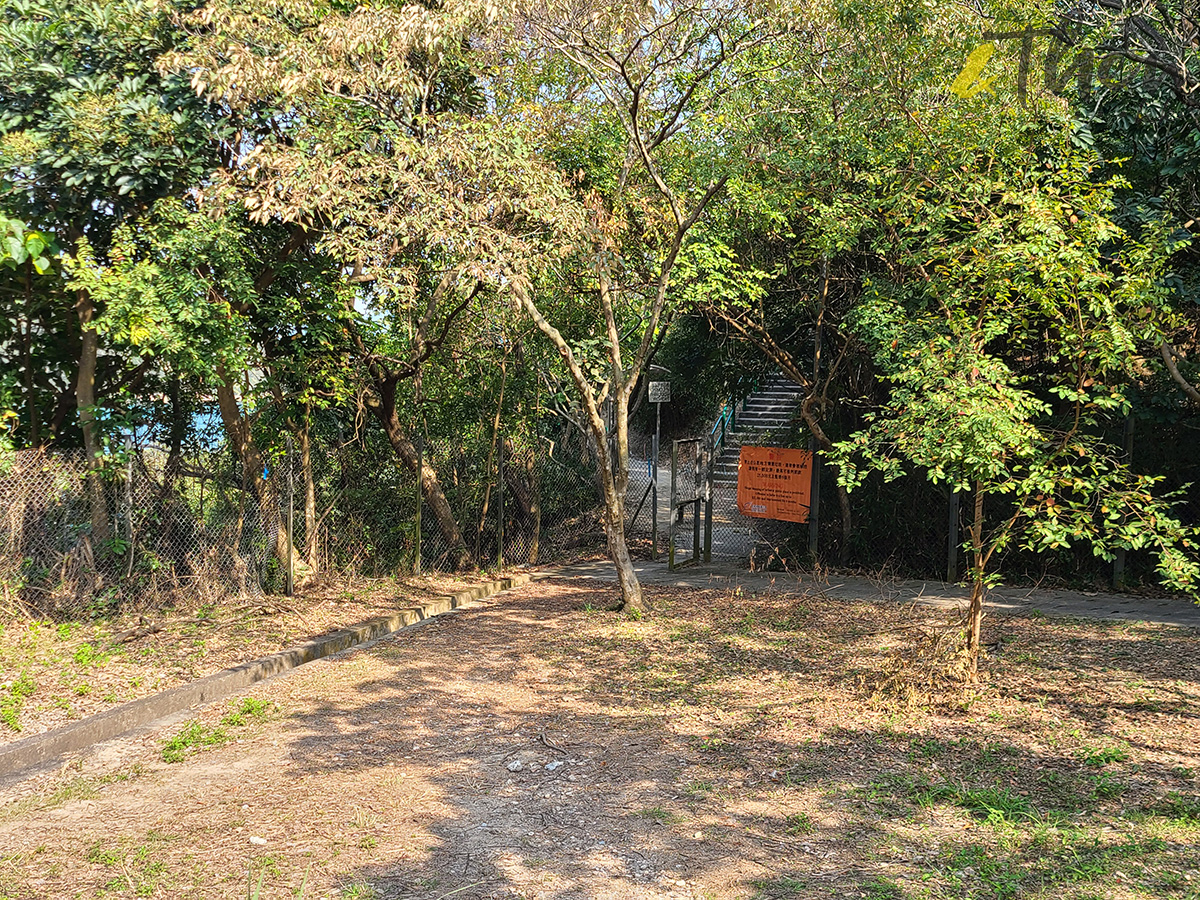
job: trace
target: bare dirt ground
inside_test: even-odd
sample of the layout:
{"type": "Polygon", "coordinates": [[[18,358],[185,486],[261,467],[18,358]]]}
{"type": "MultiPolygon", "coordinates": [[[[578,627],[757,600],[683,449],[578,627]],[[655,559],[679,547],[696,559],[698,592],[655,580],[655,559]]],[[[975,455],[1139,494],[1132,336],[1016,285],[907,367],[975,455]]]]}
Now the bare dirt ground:
{"type": "Polygon", "coordinates": [[[121,703],[164,690],[277,651],[313,637],[395,611],[425,599],[470,587],[472,580],[435,574],[388,579],[330,577],[302,588],[295,597],[247,598],[91,622],[10,621],[0,624],[0,745],[51,729],[121,703]]]}
{"type": "Polygon", "coordinates": [[[261,719],[214,704],[195,724],[179,723],[0,794],[0,897],[403,898],[660,898],[911,897],[1200,898],[1200,634],[1168,626],[993,617],[984,685],[965,689],[935,674],[954,659],[940,637],[952,611],[725,590],[655,587],[656,613],[639,622],[603,610],[617,598],[611,585],[550,579],[499,596],[482,607],[440,617],[365,649],[304,667],[253,692],[261,719]],[[186,748],[180,763],[162,762],[163,742],[181,733],[209,734],[220,728],[228,744],[186,748]]]}

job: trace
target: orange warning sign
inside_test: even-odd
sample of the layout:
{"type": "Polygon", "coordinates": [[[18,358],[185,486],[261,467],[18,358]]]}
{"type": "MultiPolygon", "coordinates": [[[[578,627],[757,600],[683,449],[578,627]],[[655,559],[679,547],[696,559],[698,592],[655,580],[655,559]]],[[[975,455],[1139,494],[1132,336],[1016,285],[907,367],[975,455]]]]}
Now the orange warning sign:
{"type": "Polygon", "coordinates": [[[800,523],[806,523],[809,517],[813,454],[809,451],[795,449],[742,446],[740,452],[737,488],[737,506],[742,515],[800,523]]]}

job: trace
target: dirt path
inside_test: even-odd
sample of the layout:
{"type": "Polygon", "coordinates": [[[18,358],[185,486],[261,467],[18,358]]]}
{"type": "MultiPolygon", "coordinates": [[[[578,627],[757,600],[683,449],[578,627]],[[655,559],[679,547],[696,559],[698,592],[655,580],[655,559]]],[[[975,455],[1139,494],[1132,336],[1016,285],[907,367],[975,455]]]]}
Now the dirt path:
{"type": "MultiPolygon", "coordinates": [[[[1005,687],[968,714],[939,707],[912,711],[866,702],[851,673],[886,653],[888,614],[868,606],[775,598],[751,606],[725,592],[659,590],[665,613],[643,624],[598,611],[615,596],[609,587],[578,581],[547,581],[503,595],[487,607],[446,615],[364,650],[308,666],[253,692],[279,709],[269,721],[236,729],[237,742],[198,752],[171,766],[159,758],[165,728],[40,785],[28,784],[0,798],[0,898],[123,896],[229,898],[261,897],[422,898],[552,898],[556,900],[826,896],[902,897],[887,885],[918,885],[925,870],[945,877],[940,852],[979,825],[963,807],[882,817],[867,790],[877,777],[930,770],[928,748],[955,748],[941,764],[951,773],[958,760],[997,759],[1004,783],[1033,785],[1036,772],[1065,773],[1052,784],[1059,797],[1083,797],[1090,773],[1076,756],[1096,739],[1131,748],[1129,783],[1112,803],[1097,801],[1096,822],[1109,822],[1123,804],[1154,811],[1172,791],[1194,791],[1200,728],[1194,633],[1170,631],[1064,632],[1069,648],[1042,643],[1043,624],[1012,626],[1027,637],[993,673],[1005,687]],[[1114,686],[1127,675],[1137,681],[1137,704],[1114,686]],[[1031,682],[1034,660],[1053,655],[1055,666],[1031,682]],[[1145,660],[1128,648],[1150,641],[1161,659],[1145,660]],[[1010,765],[1015,758],[1032,773],[1026,782],[1010,765]]],[[[1174,871],[1200,866],[1194,847],[1159,842],[1153,851],[1174,871]]],[[[227,711],[222,704],[201,716],[211,726],[227,711]]]]}
{"type": "MultiPolygon", "coordinates": [[[[386,896],[517,896],[507,889],[548,891],[556,896],[609,897],[647,896],[692,896],[683,883],[714,863],[711,845],[670,829],[654,816],[678,798],[673,785],[695,753],[683,736],[672,735],[635,708],[617,710],[586,702],[536,650],[541,634],[581,605],[592,590],[559,584],[494,607],[439,619],[365,652],[311,666],[254,694],[278,704],[287,716],[243,742],[203,753],[172,767],[155,760],[156,733],[123,759],[119,774],[135,763],[143,774],[103,787],[100,793],[0,827],[0,847],[29,853],[26,891],[13,896],[89,896],[98,889],[168,896],[246,897],[247,872],[268,871],[264,896],[283,896],[307,875],[308,895],[323,896],[339,884],[344,894],[370,896],[363,884],[386,896]],[[37,847],[76,850],[40,872],[37,847]],[[145,860],[163,864],[147,874],[145,860]]],[[[753,860],[730,861],[733,877],[756,870],[753,860]]]]}

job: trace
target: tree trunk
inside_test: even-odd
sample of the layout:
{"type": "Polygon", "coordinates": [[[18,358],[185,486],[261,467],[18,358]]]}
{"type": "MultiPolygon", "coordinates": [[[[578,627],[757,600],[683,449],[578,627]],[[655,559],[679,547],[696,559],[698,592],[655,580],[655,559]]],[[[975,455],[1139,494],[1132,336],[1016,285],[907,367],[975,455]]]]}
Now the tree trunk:
{"type": "Polygon", "coordinates": [[[635,616],[639,616],[649,611],[649,605],[645,600],[625,539],[623,503],[618,503],[615,508],[607,503],[605,528],[609,551],[615,566],[622,595],[621,611],[635,616]]]}
{"type": "Polygon", "coordinates": [[[595,433],[597,455],[603,462],[604,483],[608,521],[606,526],[609,548],[617,573],[622,595],[622,611],[638,617],[650,610],[636,575],[625,537],[625,503],[628,486],[628,390],[623,386],[615,392],[616,459],[612,460],[603,431],[595,433]],[[615,470],[609,467],[610,460],[615,463],[615,470]]]}
{"type": "Polygon", "coordinates": [[[187,418],[182,404],[181,387],[178,377],[172,377],[169,383],[167,391],[171,406],[168,443],[169,443],[168,455],[164,468],[163,487],[161,499],[165,499],[171,492],[182,463],[183,442],[187,431],[187,418]]]}
{"type": "Polygon", "coordinates": [[[508,350],[506,350],[501,362],[502,379],[492,426],[492,436],[485,468],[489,482],[485,490],[478,526],[476,531],[475,552],[476,559],[482,558],[481,544],[490,506],[492,487],[490,480],[495,458],[507,379],[507,362],[508,350]]]}
{"type": "Polygon", "coordinates": [[[304,510],[305,534],[304,555],[308,567],[314,573],[320,570],[317,512],[316,506],[315,483],[313,472],[311,454],[310,420],[306,417],[303,427],[299,431],[298,437],[301,465],[304,482],[304,510]]]}
{"type": "Polygon", "coordinates": [[[86,486],[90,509],[91,533],[94,539],[100,542],[108,541],[111,536],[103,484],[99,471],[99,459],[100,447],[95,421],[95,380],[98,351],[98,334],[92,323],[96,311],[89,294],[84,291],[79,291],[76,306],[81,328],[81,346],[75,395],[84,444],[87,465],[86,486]]]}
{"type": "MultiPolygon", "coordinates": [[[[839,563],[843,565],[847,563],[850,543],[853,527],[851,510],[848,493],[844,485],[839,482],[836,486],[840,513],[842,537],[839,549],[839,563]]],[[[829,453],[833,450],[832,442],[824,431],[819,418],[813,408],[815,398],[810,394],[800,405],[801,416],[822,452],[829,453]]]]}
{"type": "Polygon", "coordinates": [[[242,416],[232,381],[223,370],[218,370],[219,382],[216,389],[219,409],[224,426],[243,468],[243,485],[251,490],[258,505],[262,527],[272,545],[271,550],[280,565],[286,570],[290,560],[298,584],[308,576],[308,568],[292,546],[281,512],[279,499],[273,480],[264,477],[265,458],[254,440],[249,422],[242,416]]]}
{"type": "Polygon", "coordinates": [[[384,391],[381,404],[374,408],[386,433],[395,453],[409,470],[419,477],[422,496],[433,514],[439,530],[449,547],[453,565],[458,571],[472,566],[472,558],[439,482],[436,471],[430,464],[427,456],[423,455],[421,468],[418,474],[416,449],[401,426],[394,405],[384,391]]]}
{"type": "Polygon", "coordinates": [[[983,529],[984,494],[981,484],[977,482],[975,487],[974,512],[971,528],[972,562],[972,589],[970,601],[966,616],[966,648],[968,659],[968,676],[970,681],[978,681],[978,664],[981,646],[983,613],[983,602],[986,589],[982,535],[983,529]]]}
{"type": "Polygon", "coordinates": [[[510,442],[506,442],[506,465],[504,469],[504,480],[509,490],[509,494],[516,502],[520,508],[528,540],[528,557],[525,562],[531,565],[536,564],[538,554],[541,518],[540,491],[536,463],[536,451],[527,451],[517,455],[510,442]]]}
{"type": "Polygon", "coordinates": [[[25,321],[23,330],[17,323],[17,327],[22,339],[22,357],[24,372],[24,384],[29,425],[29,447],[39,447],[40,439],[39,411],[35,392],[35,378],[32,347],[33,319],[34,321],[32,280],[33,270],[32,260],[27,260],[25,267],[25,321]]]}

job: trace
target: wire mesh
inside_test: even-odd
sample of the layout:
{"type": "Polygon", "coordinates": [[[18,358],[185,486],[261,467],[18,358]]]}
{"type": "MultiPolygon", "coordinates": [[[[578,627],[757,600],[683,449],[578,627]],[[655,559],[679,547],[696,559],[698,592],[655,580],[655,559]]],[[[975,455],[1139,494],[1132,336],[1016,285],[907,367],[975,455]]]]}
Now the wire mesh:
{"type": "Polygon", "coordinates": [[[412,571],[418,566],[425,571],[542,563],[603,545],[601,509],[592,459],[547,441],[506,435],[490,460],[467,442],[431,441],[422,450],[422,477],[391,455],[357,442],[335,443],[307,453],[296,444],[275,449],[262,473],[248,473],[229,450],[171,454],[155,447],[125,448],[99,460],[91,473],[83,451],[20,451],[1,461],[0,490],[9,500],[0,519],[0,599],[10,612],[32,615],[100,615],[114,608],[214,601],[221,597],[282,592],[292,574],[298,582],[331,574],[376,577],[412,571]]]}
{"type": "MultiPolygon", "coordinates": [[[[324,439],[308,450],[296,442],[271,448],[264,472],[247,472],[229,448],[171,453],[155,447],[119,448],[90,469],[82,451],[21,451],[0,458],[0,491],[7,501],[0,513],[0,612],[40,616],[99,615],[114,609],[211,602],[222,597],[281,592],[291,571],[299,582],[328,575],[388,576],[412,571],[543,564],[605,549],[602,507],[595,455],[581,436],[564,433],[559,441],[518,433],[425,440],[421,478],[386,445],[324,439]]],[[[951,520],[949,493],[918,474],[889,483],[874,475],[847,498],[840,497],[834,472],[826,469],[820,481],[816,558],[810,554],[810,526],[745,517],[737,510],[737,470],[741,444],[796,446],[797,434],[769,434],[744,426],[724,431],[711,456],[701,440],[677,443],[676,503],[702,498],[700,529],[715,562],[761,568],[824,564],[868,573],[940,579],[947,575],[951,520]],[[841,500],[849,500],[849,529],[844,521],[841,500]],[[705,520],[707,496],[711,497],[711,519],[705,520]]],[[[1200,468],[1194,450],[1200,415],[1181,413],[1155,430],[1160,439],[1133,442],[1134,470],[1169,473],[1163,488],[1183,491],[1179,514],[1186,525],[1200,525],[1200,468]]],[[[1037,554],[1012,546],[997,561],[1007,581],[1110,586],[1114,567],[1081,547],[1037,554]]],[[[642,554],[655,522],[649,438],[633,441],[625,506],[627,535],[642,554]]],[[[671,495],[670,443],[665,442],[658,470],[658,552],[666,551],[671,495]]],[[[1154,560],[1147,551],[1128,552],[1125,567],[1126,584],[1154,583],[1154,560]]],[[[678,562],[690,557],[696,530],[692,503],[674,529],[678,562]]],[[[962,501],[957,534],[964,537],[969,501],[962,501]]],[[[959,552],[958,577],[966,575],[966,561],[959,552]]]]}

